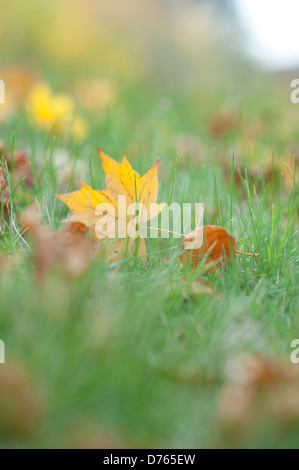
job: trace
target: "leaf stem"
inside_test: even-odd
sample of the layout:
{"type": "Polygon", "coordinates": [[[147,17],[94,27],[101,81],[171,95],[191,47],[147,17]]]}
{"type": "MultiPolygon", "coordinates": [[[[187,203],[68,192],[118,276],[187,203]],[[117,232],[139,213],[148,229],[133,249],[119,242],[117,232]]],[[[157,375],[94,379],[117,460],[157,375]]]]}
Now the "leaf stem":
{"type": "Polygon", "coordinates": [[[245,253],[237,250],[233,251],[236,253],[234,254],[246,255],[244,256],[254,257],[252,256],[256,257],[258,257],[261,255],[259,254],[245,253]]]}

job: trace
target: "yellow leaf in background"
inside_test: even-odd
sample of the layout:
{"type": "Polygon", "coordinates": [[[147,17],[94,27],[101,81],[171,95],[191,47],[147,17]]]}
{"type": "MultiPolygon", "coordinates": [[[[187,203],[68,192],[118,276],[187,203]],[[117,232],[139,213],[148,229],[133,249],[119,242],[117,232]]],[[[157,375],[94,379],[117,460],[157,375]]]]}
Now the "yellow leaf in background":
{"type": "Polygon", "coordinates": [[[27,111],[32,120],[37,124],[49,130],[55,122],[67,119],[70,119],[74,111],[74,102],[67,96],[62,94],[54,96],[48,85],[40,84],[33,87],[27,101],[26,106],[27,111]]]}
{"type": "Polygon", "coordinates": [[[32,89],[27,99],[25,107],[30,118],[34,124],[49,131],[50,131],[54,125],[56,132],[61,133],[61,132],[71,130],[73,137],[78,140],[85,138],[88,132],[88,127],[86,121],[79,117],[75,117],[75,105],[73,100],[70,96],[61,93],[55,95],[47,84],[37,84],[32,89]]]}

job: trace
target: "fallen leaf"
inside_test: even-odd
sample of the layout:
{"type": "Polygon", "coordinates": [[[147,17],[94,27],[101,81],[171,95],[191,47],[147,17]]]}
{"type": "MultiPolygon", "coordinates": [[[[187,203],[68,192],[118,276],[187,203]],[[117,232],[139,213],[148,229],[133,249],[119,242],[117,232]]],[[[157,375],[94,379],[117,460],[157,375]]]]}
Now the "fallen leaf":
{"type": "Polygon", "coordinates": [[[22,225],[24,232],[29,234],[34,241],[35,245],[35,252],[34,250],[36,272],[38,279],[42,280],[49,271],[54,267],[58,267],[66,272],[71,276],[78,276],[84,273],[95,255],[96,250],[92,241],[86,234],[89,230],[87,226],[79,222],[70,222],[61,230],[55,233],[41,226],[39,222],[39,216],[34,209],[30,208],[22,215],[22,225]]]}
{"type": "Polygon", "coordinates": [[[1,139],[0,142],[0,159],[4,154],[4,150],[5,148],[4,143],[1,139]]]}
{"type": "Polygon", "coordinates": [[[37,423],[41,413],[41,400],[39,395],[36,391],[34,386],[30,383],[28,378],[21,367],[16,365],[6,365],[0,368],[0,432],[2,436],[25,436],[29,434],[33,431],[37,423]]]}
{"type": "Polygon", "coordinates": [[[298,177],[296,180],[296,171],[298,175],[299,159],[299,155],[297,154],[294,156],[296,157],[292,156],[287,158],[285,162],[284,160],[282,164],[283,182],[284,186],[287,190],[291,190],[294,186],[294,180],[297,185],[298,188],[298,177]],[[295,175],[294,172],[294,159],[295,157],[295,175]]]}
{"type": "Polygon", "coordinates": [[[22,150],[15,150],[12,158],[12,153],[10,152],[4,155],[7,162],[9,169],[13,176],[14,184],[18,184],[19,181],[23,178],[25,178],[24,185],[28,188],[32,187],[33,183],[33,177],[31,169],[29,157],[26,151],[22,150]]]}
{"type": "Polygon", "coordinates": [[[146,214],[139,214],[138,221],[146,221],[158,215],[166,204],[156,204],[158,193],[158,169],[159,161],[157,160],[150,170],[142,177],[133,169],[125,155],[122,162],[118,163],[98,149],[102,164],[103,169],[106,174],[106,190],[98,191],[81,182],[81,189],[71,193],[58,195],[58,198],[64,202],[71,210],[73,213],[70,219],[73,222],[79,222],[90,228],[94,237],[101,241],[104,237],[99,237],[99,232],[97,232],[97,225],[102,217],[111,217],[115,224],[114,245],[111,249],[114,254],[119,255],[128,252],[129,254],[142,255],[146,254],[146,246],[143,238],[135,240],[132,237],[129,242],[127,238],[118,238],[118,220],[125,221],[124,233],[123,236],[128,237],[128,224],[134,218],[136,214],[128,215],[127,210],[131,204],[140,203],[146,208],[146,214]],[[120,207],[118,201],[118,196],[125,196],[124,206],[120,207]],[[102,215],[98,215],[97,208],[101,203],[105,209],[102,215]]]}
{"type": "MultiPolygon", "coordinates": [[[[281,175],[283,178],[283,187],[287,190],[292,190],[294,183],[294,156],[289,156],[286,158],[273,160],[271,156],[264,159],[262,165],[259,163],[252,164],[251,162],[237,161],[235,163],[233,175],[235,185],[244,190],[245,181],[247,179],[250,186],[254,186],[257,191],[261,190],[264,183],[271,185],[275,188],[280,186],[281,175]]],[[[225,167],[224,173],[227,184],[231,184],[231,168],[227,164],[225,167]]],[[[296,156],[295,161],[297,168],[299,163],[299,158],[297,154],[296,156]]]]}
{"type": "Polygon", "coordinates": [[[247,124],[245,128],[244,129],[244,133],[247,138],[251,140],[256,141],[262,137],[265,133],[267,129],[267,126],[268,122],[266,123],[263,119],[259,118],[247,124]]]}
{"type": "Polygon", "coordinates": [[[213,137],[217,138],[221,136],[228,131],[234,130],[237,126],[239,121],[238,116],[235,112],[228,112],[228,111],[213,115],[210,119],[208,125],[208,130],[213,137]]]}
{"type": "Polygon", "coordinates": [[[291,365],[289,361],[278,363],[272,358],[260,356],[254,356],[240,361],[233,361],[228,370],[228,382],[221,394],[219,404],[220,417],[224,428],[232,433],[236,433],[236,437],[239,438],[239,432],[246,432],[251,429],[260,427],[262,422],[267,422],[270,418],[281,424],[287,425],[291,425],[294,421],[298,422],[299,418],[299,404],[298,400],[299,386],[299,377],[298,370],[291,365]]]}
{"type": "Polygon", "coordinates": [[[91,450],[98,449],[124,449],[124,444],[119,440],[117,440],[113,435],[112,437],[108,435],[98,433],[100,434],[82,435],[80,439],[79,435],[75,440],[69,442],[67,448],[74,449],[82,449],[86,450],[93,449],[91,450]]]}
{"type": "Polygon", "coordinates": [[[283,380],[290,380],[299,379],[299,372],[293,367],[285,366],[285,364],[280,364],[271,357],[258,355],[256,356],[251,356],[244,359],[232,361],[232,362],[228,364],[227,371],[227,375],[230,381],[241,386],[247,387],[248,386],[257,386],[270,385],[283,380]]]}
{"type": "Polygon", "coordinates": [[[204,262],[205,272],[212,272],[224,263],[226,262],[230,262],[236,249],[236,239],[228,233],[225,229],[219,226],[211,225],[207,225],[199,227],[184,237],[184,244],[180,257],[181,261],[184,266],[191,266],[191,268],[196,268],[202,261],[205,256],[206,258],[204,262]]]}
{"type": "Polygon", "coordinates": [[[21,106],[26,98],[32,87],[34,82],[34,78],[31,73],[24,69],[20,67],[15,67],[11,68],[5,68],[1,70],[1,79],[8,85],[5,90],[5,105],[0,107],[0,122],[4,120],[8,117],[17,109],[21,106]]]}
{"type": "MultiPolygon", "coordinates": [[[[234,181],[234,185],[240,188],[244,194],[244,181],[247,179],[250,185],[254,183],[256,186],[258,179],[259,174],[260,175],[261,171],[260,167],[256,165],[247,165],[242,161],[235,161],[233,173],[234,181]]],[[[227,184],[230,185],[231,183],[231,174],[232,170],[230,165],[226,164],[224,170],[224,174],[227,184]]],[[[260,187],[260,181],[259,184],[260,187]]]]}
{"type": "Polygon", "coordinates": [[[10,193],[9,188],[2,168],[0,166],[0,191],[1,205],[4,205],[4,210],[6,213],[10,206],[10,202],[9,197],[10,193]]]}
{"type": "Polygon", "coordinates": [[[70,427],[66,431],[65,443],[67,448],[74,449],[123,449],[127,447],[119,435],[104,428],[99,427],[98,423],[88,422],[87,418],[78,418],[72,422],[70,427]]]}

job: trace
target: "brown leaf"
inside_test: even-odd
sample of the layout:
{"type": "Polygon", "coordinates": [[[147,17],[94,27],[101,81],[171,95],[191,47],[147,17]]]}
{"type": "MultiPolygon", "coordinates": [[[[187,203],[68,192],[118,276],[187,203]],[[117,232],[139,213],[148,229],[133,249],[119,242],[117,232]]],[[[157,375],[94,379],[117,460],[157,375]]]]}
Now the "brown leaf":
{"type": "Polygon", "coordinates": [[[4,173],[2,168],[0,166],[0,192],[1,204],[4,204],[4,208],[5,212],[9,209],[10,205],[9,194],[10,194],[9,187],[6,180],[4,173]]]}
{"type": "Polygon", "coordinates": [[[103,434],[93,434],[89,435],[82,435],[80,440],[78,436],[77,440],[71,441],[68,446],[68,448],[75,449],[82,449],[86,450],[91,449],[123,449],[124,445],[121,441],[117,441],[116,438],[103,434]]]}
{"type": "Polygon", "coordinates": [[[89,423],[83,419],[78,419],[73,422],[71,428],[67,431],[66,444],[66,448],[75,449],[124,449],[126,446],[120,437],[116,434],[99,427],[99,425],[94,423],[89,423]]]}
{"type": "MultiPolygon", "coordinates": [[[[158,193],[158,172],[159,160],[157,160],[149,171],[142,177],[134,170],[125,155],[121,163],[119,163],[104,153],[98,147],[98,152],[102,162],[103,169],[106,174],[106,189],[101,191],[94,190],[89,186],[81,182],[81,189],[67,194],[58,195],[58,198],[64,202],[72,211],[71,222],[79,222],[89,227],[93,236],[99,241],[107,240],[110,242],[112,258],[118,258],[126,252],[130,257],[133,253],[137,255],[137,248],[139,256],[145,256],[147,252],[145,241],[135,242],[134,238],[129,239],[128,227],[134,216],[126,217],[126,212],[129,206],[137,202],[144,205],[146,212],[144,216],[146,220],[153,218],[159,214],[165,206],[165,204],[156,204],[158,193]],[[110,217],[111,225],[115,227],[115,232],[112,239],[102,232],[98,225],[103,217],[110,217]],[[125,224],[125,238],[118,238],[118,226],[117,221],[123,221],[125,224]],[[97,208],[100,204],[105,206],[105,214],[97,215],[97,208]],[[125,197],[125,208],[121,208],[118,204],[120,195],[125,197]]],[[[139,224],[144,220],[141,210],[139,217],[139,224]]]]}
{"type": "Polygon", "coordinates": [[[33,238],[35,245],[35,252],[34,250],[36,271],[38,279],[43,279],[48,272],[54,267],[58,267],[71,276],[78,276],[84,273],[88,267],[96,252],[94,244],[88,235],[89,229],[83,224],[79,222],[69,222],[63,229],[56,233],[54,233],[40,225],[37,221],[38,216],[31,208],[22,216],[22,224],[25,231],[33,238]]]}
{"type": "Polygon", "coordinates": [[[196,268],[201,262],[206,255],[207,257],[204,262],[205,268],[205,272],[212,272],[225,262],[230,262],[233,256],[236,246],[235,238],[228,233],[224,228],[212,225],[208,225],[199,227],[185,237],[184,242],[183,251],[180,257],[181,261],[184,266],[191,266],[191,268],[196,268]]]}
{"type": "Polygon", "coordinates": [[[35,389],[29,381],[22,369],[18,366],[6,365],[0,368],[0,434],[6,436],[21,436],[26,435],[33,431],[40,415],[41,405],[40,396],[36,393],[35,389]]]}
{"type": "Polygon", "coordinates": [[[4,154],[4,147],[5,149],[4,143],[1,139],[0,142],[0,159],[4,154]]]}
{"type": "Polygon", "coordinates": [[[23,178],[25,178],[24,185],[28,188],[32,187],[34,181],[31,169],[29,158],[27,153],[23,150],[15,150],[12,158],[11,152],[7,153],[5,157],[7,161],[8,167],[11,172],[13,176],[14,184],[18,184],[19,181],[23,178]]]}
{"type": "Polygon", "coordinates": [[[237,433],[251,429],[260,426],[262,422],[267,422],[269,418],[274,419],[281,424],[292,424],[292,422],[299,420],[299,403],[298,399],[299,387],[299,377],[298,370],[288,362],[290,361],[279,363],[270,357],[254,356],[240,362],[230,367],[229,376],[230,380],[222,392],[219,403],[220,417],[225,428],[237,433]]]}
{"type": "Polygon", "coordinates": [[[208,130],[211,135],[215,138],[217,138],[221,136],[228,131],[234,130],[237,126],[239,121],[238,116],[235,112],[224,112],[213,115],[208,123],[208,130]]]}
{"type": "MultiPolygon", "coordinates": [[[[253,164],[249,162],[236,161],[234,169],[234,184],[244,190],[244,182],[247,178],[250,186],[254,185],[257,191],[261,190],[263,181],[275,187],[279,187],[282,173],[283,179],[283,187],[287,190],[292,190],[294,183],[294,157],[292,156],[278,160],[274,160],[270,157],[265,159],[262,164],[253,164]]],[[[226,164],[224,173],[226,181],[230,186],[231,178],[231,168],[226,164]]],[[[295,161],[298,169],[299,160],[297,155],[295,161]]]]}
{"type": "Polygon", "coordinates": [[[258,356],[251,356],[240,361],[232,362],[228,368],[228,375],[231,381],[238,385],[247,386],[257,386],[270,385],[281,381],[299,379],[299,373],[295,368],[285,364],[281,364],[270,357],[256,355],[258,356]]]}
{"type": "Polygon", "coordinates": [[[294,185],[294,179],[298,186],[298,176],[296,177],[296,172],[298,174],[299,161],[299,157],[298,153],[295,157],[295,175],[294,172],[294,156],[288,157],[285,161],[284,160],[282,165],[283,181],[284,187],[288,190],[292,190],[292,189],[294,185]]]}

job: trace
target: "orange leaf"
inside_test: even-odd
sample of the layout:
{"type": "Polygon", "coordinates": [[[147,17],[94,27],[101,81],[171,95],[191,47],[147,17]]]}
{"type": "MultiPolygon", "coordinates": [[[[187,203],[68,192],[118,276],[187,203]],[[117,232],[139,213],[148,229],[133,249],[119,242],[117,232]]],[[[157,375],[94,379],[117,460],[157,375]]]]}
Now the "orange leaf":
{"type": "Polygon", "coordinates": [[[4,204],[5,202],[4,208],[5,212],[7,211],[10,205],[9,194],[9,187],[6,180],[4,173],[1,167],[0,168],[0,199],[2,204],[4,204]],[[2,197],[3,194],[3,199],[2,197]]]}
{"type": "Polygon", "coordinates": [[[180,257],[182,264],[186,266],[189,265],[193,268],[195,268],[200,264],[204,257],[206,257],[204,262],[205,268],[205,272],[212,272],[225,262],[230,262],[233,256],[236,246],[235,238],[228,233],[225,229],[219,226],[208,225],[199,227],[193,231],[184,238],[184,245],[185,249],[182,253],[180,257]]]}

